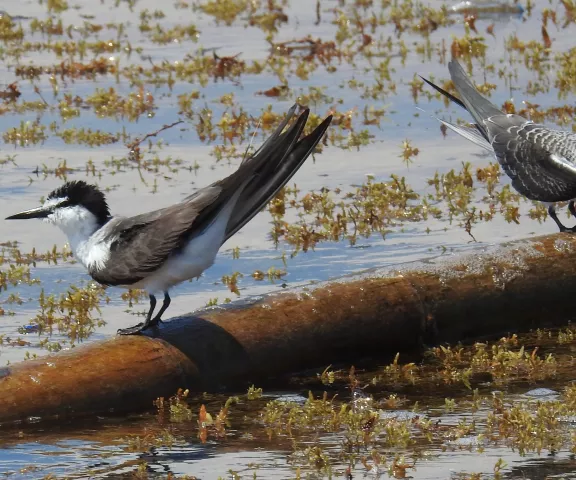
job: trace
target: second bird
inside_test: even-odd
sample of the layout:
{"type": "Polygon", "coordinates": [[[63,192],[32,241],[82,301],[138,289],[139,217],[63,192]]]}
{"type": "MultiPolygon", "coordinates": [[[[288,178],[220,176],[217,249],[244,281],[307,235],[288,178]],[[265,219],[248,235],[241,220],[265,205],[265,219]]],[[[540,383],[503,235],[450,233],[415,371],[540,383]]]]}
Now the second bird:
{"type": "Polygon", "coordinates": [[[118,332],[122,334],[132,334],[157,324],[170,303],[169,289],[179,283],[201,275],[203,271],[211,266],[221,245],[238,231],[264,207],[292,177],[312,152],[330,124],[331,116],[327,118],[310,134],[300,138],[307,122],[309,111],[305,110],[284,133],[283,131],[295,114],[295,105],[277,129],[255,153],[244,160],[236,171],[229,176],[199,190],[179,203],[162,209],[132,217],[112,217],[103,193],[96,187],[81,181],[68,182],[51,193],[41,207],[15,214],[6,219],[42,218],[60,227],[67,236],[74,255],[96,281],[105,285],[144,289],[149,293],[150,307],[144,322],[118,332]],[[156,292],[164,292],[164,303],[155,316],[156,292]]]}
{"type": "Polygon", "coordinates": [[[547,205],[549,215],[556,223],[561,231],[576,232],[576,227],[567,228],[558,219],[554,203],[568,201],[570,213],[576,218],[576,209],[574,203],[576,196],[576,135],[568,132],[550,128],[514,114],[506,114],[479,93],[460,65],[455,59],[449,62],[450,75],[460,99],[430,81],[422,77],[433,88],[469,112],[477,123],[472,127],[461,126],[439,119],[444,125],[465,138],[493,153],[507,175],[511,178],[513,187],[521,194],[529,199],[542,202],[547,205]]]}

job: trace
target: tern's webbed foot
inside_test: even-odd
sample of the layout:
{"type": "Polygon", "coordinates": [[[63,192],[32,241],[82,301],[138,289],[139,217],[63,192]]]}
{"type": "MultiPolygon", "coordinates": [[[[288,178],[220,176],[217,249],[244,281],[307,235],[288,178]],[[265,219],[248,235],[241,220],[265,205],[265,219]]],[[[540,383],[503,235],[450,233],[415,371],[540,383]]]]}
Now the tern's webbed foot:
{"type": "Polygon", "coordinates": [[[124,329],[120,329],[116,332],[120,335],[130,335],[139,334],[143,331],[151,327],[153,328],[157,327],[159,323],[164,323],[161,319],[162,314],[163,314],[170,304],[171,300],[169,296],[168,292],[165,292],[164,302],[160,310],[154,318],[152,318],[152,314],[154,310],[156,303],[156,299],[153,295],[149,295],[150,301],[150,308],[147,314],[145,322],[142,322],[132,327],[124,329]]]}
{"type": "Polygon", "coordinates": [[[143,323],[139,323],[135,326],[124,329],[120,329],[116,332],[120,335],[130,335],[139,334],[143,331],[149,328],[153,328],[157,327],[159,322],[163,323],[161,319],[156,318],[152,319],[143,323]]]}
{"type": "Polygon", "coordinates": [[[128,328],[122,329],[118,329],[117,334],[120,335],[132,335],[139,334],[147,327],[145,327],[143,322],[138,323],[138,324],[128,328]]]}
{"type": "MultiPolygon", "coordinates": [[[[550,205],[548,208],[548,214],[554,221],[558,227],[560,232],[576,233],[576,226],[572,227],[567,227],[561,223],[556,214],[554,205],[550,205]]],[[[576,208],[573,202],[571,200],[569,207],[572,214],[576,217],[576,208]]]]}

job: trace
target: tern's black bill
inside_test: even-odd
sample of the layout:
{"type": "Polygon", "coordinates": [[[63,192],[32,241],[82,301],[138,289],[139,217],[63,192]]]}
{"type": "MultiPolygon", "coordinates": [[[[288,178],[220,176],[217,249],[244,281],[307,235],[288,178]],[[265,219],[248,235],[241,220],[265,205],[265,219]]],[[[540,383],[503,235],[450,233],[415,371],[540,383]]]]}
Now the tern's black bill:
{"type": "Polygon", "coordinates": [[[6,220],[23,219],[42,218],[46,217],[52,213],[52,209],[41,207],[21,212],[11,216],[7,217],[6,220]]]}

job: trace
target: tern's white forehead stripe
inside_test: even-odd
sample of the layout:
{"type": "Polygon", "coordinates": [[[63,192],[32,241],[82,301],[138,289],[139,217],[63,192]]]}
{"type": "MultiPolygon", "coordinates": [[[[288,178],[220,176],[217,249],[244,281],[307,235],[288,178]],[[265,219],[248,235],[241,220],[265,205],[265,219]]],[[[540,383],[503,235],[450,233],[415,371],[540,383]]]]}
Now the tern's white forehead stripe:
{"type": "Polygon", "coordinates": [[[53,198],[49,199],[44,202],[43,207],[50,207],[58,205],[63,202],[64,202],[68,200],[68,197],[59,197],[57,198],[53,198]]]}

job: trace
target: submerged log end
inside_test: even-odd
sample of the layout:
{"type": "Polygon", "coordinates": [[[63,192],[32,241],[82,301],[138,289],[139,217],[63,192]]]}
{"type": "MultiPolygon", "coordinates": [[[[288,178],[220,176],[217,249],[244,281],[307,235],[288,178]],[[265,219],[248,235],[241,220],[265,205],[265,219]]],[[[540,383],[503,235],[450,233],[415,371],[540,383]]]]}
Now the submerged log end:
{"type": "Polygon", "coordinates": [[[78,347],[58,354],[19,363],[0,370],[0,403],[2,410],[0,421],[75,416],[91,412],[111,412],[136,409],[152,405],[152,401],[159,396],[172,396],[179,387],[183,387],[192,379],[198,376],[198,370],[191,360],[167,342],[142,336],[119,336],[108,340],[78,347]]]}

